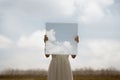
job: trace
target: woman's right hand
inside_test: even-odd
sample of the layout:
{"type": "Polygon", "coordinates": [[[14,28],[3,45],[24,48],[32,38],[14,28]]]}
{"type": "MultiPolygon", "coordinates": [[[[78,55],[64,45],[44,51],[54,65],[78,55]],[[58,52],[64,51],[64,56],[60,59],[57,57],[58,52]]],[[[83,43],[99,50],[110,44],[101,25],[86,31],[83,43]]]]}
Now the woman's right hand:
{"type": "Polygon", "coordinates": [[[44,35],[44,42],[45,44],[47,40],[48,42],[48,38],[47,35],[44,35]]]}
{"type": "Polygon", "coordinates": [[[46,57],[48,58],[50,55],[49,54],[45,54],[46,57]]]}

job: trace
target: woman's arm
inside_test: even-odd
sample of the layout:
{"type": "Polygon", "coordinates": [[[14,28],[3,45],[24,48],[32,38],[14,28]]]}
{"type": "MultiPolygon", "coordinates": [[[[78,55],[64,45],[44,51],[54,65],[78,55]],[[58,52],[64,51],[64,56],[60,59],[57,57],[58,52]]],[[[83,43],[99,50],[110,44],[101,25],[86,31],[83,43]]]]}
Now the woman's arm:
{"type": "MultiPolygon", "coordinates": [[[[74,40],[78,43],[79,43],[79,36],[76,36],[74,40]]],[[[76,55],[71,55],[73,59],[74,57],[75,59],[76,55]]]]}
{"type": "MultiPolygon", "coordinates": [[[[46,46],[46,41],[48,41],[48,39],[47,35],[44,35],[44,42],[46,46]]],[[[50,55],[49,54],[45,54],[46,57],[48,58],[50,55]]]]}

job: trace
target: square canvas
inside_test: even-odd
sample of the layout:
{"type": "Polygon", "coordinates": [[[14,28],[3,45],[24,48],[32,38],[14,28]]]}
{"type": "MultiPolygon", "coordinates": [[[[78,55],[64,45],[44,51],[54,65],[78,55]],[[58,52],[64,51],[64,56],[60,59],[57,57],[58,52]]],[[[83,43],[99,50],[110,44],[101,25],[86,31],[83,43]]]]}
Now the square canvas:
{"type": "Polygon", "coordinates": [[[45,54],[77,54],[77,41],[76,43],[75,38],[78,34],[78,24],[76,23],[46,23],[46,34],[48,38],[48,40],[45,45],[45,54]]]}

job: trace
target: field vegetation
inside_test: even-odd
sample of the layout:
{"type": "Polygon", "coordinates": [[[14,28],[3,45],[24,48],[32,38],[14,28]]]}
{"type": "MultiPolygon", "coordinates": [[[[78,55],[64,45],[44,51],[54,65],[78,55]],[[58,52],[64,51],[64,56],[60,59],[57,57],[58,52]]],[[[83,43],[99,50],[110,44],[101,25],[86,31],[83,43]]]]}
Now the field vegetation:
{"type": "MultiPolygon", "coordinates": [[[[99,70],[87,69],[78,69],[74,71],[73,72],[73,76],[74,80],[120,80],[120,71],[113,69],[103,69],[99,70]]],[[[7,69],[9,70],[5,70],[0,73],[0,80],[47,80],[47,71],[43,70],[19,70],[7,69]]]]}

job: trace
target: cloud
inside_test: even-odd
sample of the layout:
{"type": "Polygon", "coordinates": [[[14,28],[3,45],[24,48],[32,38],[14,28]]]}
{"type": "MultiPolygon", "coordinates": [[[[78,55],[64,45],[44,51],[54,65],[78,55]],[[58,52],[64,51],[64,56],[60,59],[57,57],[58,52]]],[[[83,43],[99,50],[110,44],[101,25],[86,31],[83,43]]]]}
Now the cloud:
{"type": "MultiPolygon", "coordinates": [[[[0,49],[0,56],[1,54],[0,63],[1,69],[10,68],[28,69],[35,69],[37,68],[48,69],[49,61],[50,63],[51,58],[47,59],[45,58],[44,53],[44,44],[43,40],[44,34],[44,29],[42,32],[42,30],[40,31],[36,31],[32,33],[32,34],[28,36],[24,35],[24,37],[22,36],[15,42],[14,42],[8,38],[2,35],[0,37],[0,46],[2,43],[7,44],[8,44],[12,42],[12,45],[9,45],[10,48],[7,48],[8,45],[4,47],[6,49],[0,49]],[[14,46],[14,47],[11,46],[15,45],[14,46]]],[[[107,39],[89,39],[85,40],[82,40],[80,41],[78,49],[79,51],[77,55],[76,59],[72,60],[74,59],[70,58],[71,65],[72,69],[87,67],[89,67],[97,69],[103,68],[107,68],[111,67],[111,66],[116,68],[119,69],[120,65],[120,64],[117,63],[120,61],[120,42],[119,40],[107,39]]],[[[62,43],[56,42],[57,46],[52,44],[54,48],[53,48],[54,50],[52,51],[61,51],[61,49],[65,49],[65,51],[67,47],[68,49],[72,48],[71,44],[67,41],[66,41],[62,43]]]]}
{"type": "Polygon", "coordinates": [[[88,23],[95,22],[100,20],[109,14],[110,10],[109,9],[109,5],[110,7],[113,3],[114,5],[114,0],[76,0],[77,9],[79,10],[79,17],[80,21],[84,23],[88,23]]]}
{"type": "Polygon", "coordinates": [[[18,11],[22,14],[25,14],[22,16],[29,16],[34,17],[38,19],[37,17],[44,19],[53,18],[61,16],[69,16],[73,14],[75,8],[74,4],[74,0],[57,0],[59,1],[53,0],[43,0],[45,1],[39,0],[28,0],[30,1],[26,0],[21,0],[13,1],[15,0],[10,1],[4,0],[6,1],[1,1],[1,3],[5,3],[10,5],[6,5],[9,6],[4,9],[10,9],[14,12],[18,11]]]}
{"type": "Polygon", "coordinates": [[[4,44],[4,50],[2,47],[2,50],[0,47],[0,65],[1,68],[0,71],[8,68],[21,69],[48,69],[49,62],[51,58],[47,59],[45,58],[44,51],[44,43],[43,38],[44,40],[43,36],[44,37],[45,30],[39,30],[34,32],[30,35],[24,35],[24,36],[22,35],[17,41],[13,41],[6,37],[1,35],[0,38],[0,46],[1,47],[2,44],[4,44]],[[10,46],[9,44],[12,42],[12,43],[10,46]],[[11,48],[6,48],[9,46],[11,48]]]}
{"type": "Polygon", "coordinates": [[[119,43],[120,44],[119,40],[104,40],[98,39],[100,40],[87,40],[89,41],[85,40],[83,44],[84,44],[84,46],[92,53],[91,56],[92,54],[95,56],[99,56],[99,55],[103,56],[107,54],[109,55],[110,54],[114,54],[115,51],[118,51],[118,47],[119,49],[120,47],[119,43]],[[95,54],[96,55],[94,55],[94,54],[95,54]]]}
{"type": "Polygon", "coordinates": [[[55,41],[56,40],[55,36],[55,32],[52,28],[51,30],[46,32],[47,36],[48,36],[50,41],[55,41]]]}
{"type": "Polygon", "coordinates": [[[11,68],[14,69],[21,69],[25,70],[30,69],[46,69],[47,71],[49,64],[51,58],[49,58],[47,59],[44,54],[44,50],[42,49],[43,50],[39,49],[35,49],[27,48],[28,49],[24,48],[15,48],[11,49],[4,49],[2,50],[0,49],[1,54],[0,52],[0,71],[3,70],[11,68]]]}
{"type": "Polygon", "coordinates": [[[117,63],[120,61],[120,41],[118,40],[98,39],[89,39],[87,40],[81,41],[79,45],[79,52],[76,59],[74,61],[71,59],[70,59],[73,65],[72,67],[77,68],[86,67],[90,67],[95,69],[106,68],[113,67],[117,69],[119,69],[120,65],[120,64],[117,63]]]}
{"type": "Polygon", "coordinates": [[[6,37],[2,35],[0,35],[0,48],[7,48],[12,47],[13,43],[13,41],[6,37]]]}
{"type": "Polygon", "coordinates": [[[28,47],[33,48],[40,48],[40,49],[44,48],[44,42],[43,41],[45,33],[45,30],[41,31],[43,30],[39,31],[41,30],[37,31],[36,31],[29,36],[26,36],[24,35],[20,37],[16,44],[17,44],[18,47],[27,48],[25,47],[30,48],[28,47]]]}
{"type": "Polygon", "coordinates": [[[46,53],[49,54],[69,54],[67,53],[71,54],[75,54],[72,52],[74,52],[73,47],[69,41],[60,42],[56,41],[53,43],[49,41],[46,43],[46,53]]]}
{"type": "Polygon", "coordinates": [[[66,41],[65,40],[63,44],[66,48],[67,47],[71,49],[73,46],[69,43],[71,42],[66,41]]]}
{"type": "Polygon", "coordinates": [[[46,32],[46,33],[49,40],[46,42],[46,54],[77,54],[74,52],[76,52],[75,48],[71,43],[70,41],[63,41],[61,42],[56,40],[56,36],[55,33],[56,33],[54,29],[52,29],[46,32]]]}
{"type": "Polygon", "coordinates": [[[8,48],[8,47],[12,49],[13,48],[17,47],[18,48],[35,48],[39,49],[37,48],[42,49],[44,48],[44,41],[43,41],[45,33],[45,30],[39,30],[32,33],[32,34],[28,36],[26,35],[21,35],[20,38],[19,37],[17,41],[14,41],[7,37],[2,35],[0,35],[0,48],[8,48]]]}
{"type": "Polygon", "coordinates": [[[5,0],[1,0],[0,5],[0,13],[1,15],[0,20],[1,26],[0,30],[2,34],[12,37],[12,38],[16,37],[18,38],[21,34],[30,34],[35,31],[39,29],[43,29],[45,27],[44,24],[46,22],[75,22],[75,21],[79,23],[88,23],[95,22],[101,20],[106,16],[111,13],[112,13],[110,6],[114,4],[114,0],[56,0],[35,0],[16,0],[18,1],[12,0],[11,1],[5,0]],[[10,33],[12,34],[9,34],[10,33]]]}
{"type": "Polygon", "coordinates": [[[30,34],[35,31],[39,29],[44,29],[44,23],[47,22],[56,21],[56,19],[65,18],[67,18],[73,15],[75,10],[74,1],[74,0],[44,0],[45,1],[41,0],[16,0],[18,1],[13,0],[9,1],[10,0],[1,0],[0,3],[0,24],[1,22],[0,32],[5,35],[9,36],[16,39],[15,37],[17,37],[17,39],[20,35],[21,37],[21,33],[24,34],[30,34]],[[10,33],[12,34],[9,34],[10,33]]]}

